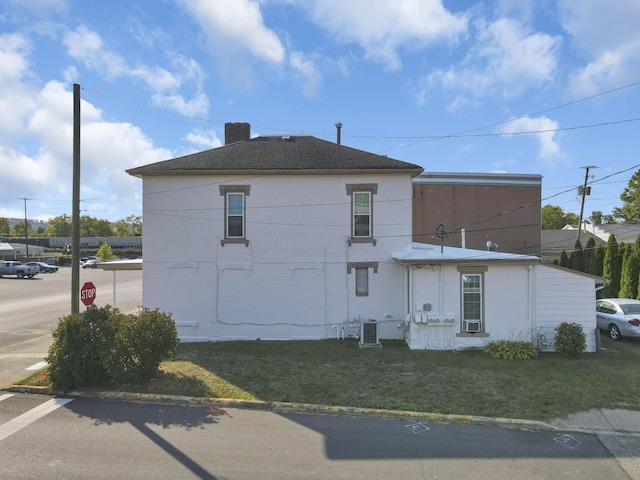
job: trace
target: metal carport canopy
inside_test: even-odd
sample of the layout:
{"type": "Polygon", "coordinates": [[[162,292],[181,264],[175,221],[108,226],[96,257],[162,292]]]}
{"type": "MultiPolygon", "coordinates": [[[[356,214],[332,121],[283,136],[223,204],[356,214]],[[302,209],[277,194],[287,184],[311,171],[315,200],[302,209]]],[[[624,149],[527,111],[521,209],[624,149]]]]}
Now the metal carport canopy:
{"type": "Polygon", "coordinates": [[[140,259],[124,260],[120,260],[105,262],[98,262],[95,267],[102,269],[106,271],[113,271],[113,306],[117,308],[116,301],[116,287],[117,281],[116,276],[116,272],[120,270],[142,270],[143,261],[140,257],[140,259]]]}

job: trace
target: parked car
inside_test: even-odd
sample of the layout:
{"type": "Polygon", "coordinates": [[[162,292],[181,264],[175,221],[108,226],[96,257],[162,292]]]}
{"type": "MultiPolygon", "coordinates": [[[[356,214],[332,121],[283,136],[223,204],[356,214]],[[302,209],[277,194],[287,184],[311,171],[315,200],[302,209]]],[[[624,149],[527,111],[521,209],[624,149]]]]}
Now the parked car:
{"type": "Polygon", "coordinates": [[[90,268],[97,268],[97,264],[100,262],[98,260],[91,258],[82,263],[82,267],[83,269],[90,268]]]}
{"type": "Polygon", "coordinates": [[[596,307],[597,325],[599,329],[608,332],[609,337],[614,340],[619,340],[623,337],[633,337],[640,338],[640,300],[621,298],[604,298],[596,301],[596,307]]]}
{"type": "Polygon", "coordinates": [[[7,275],[15,275],[19,278],[32,278],[40,272],[39,267],[30,266],[22,263],[18,261],[2,261],[0,264],[0,277],[7,275]]]}
{"type": "Polygon", "coordinates": [[[39,267],[40,271],[40,272],[47,273],[53,273],[58,271],[58,267],[57,266],[48,264],[44,262],[27,262],[26,265],[35,266],[39,267]]]}

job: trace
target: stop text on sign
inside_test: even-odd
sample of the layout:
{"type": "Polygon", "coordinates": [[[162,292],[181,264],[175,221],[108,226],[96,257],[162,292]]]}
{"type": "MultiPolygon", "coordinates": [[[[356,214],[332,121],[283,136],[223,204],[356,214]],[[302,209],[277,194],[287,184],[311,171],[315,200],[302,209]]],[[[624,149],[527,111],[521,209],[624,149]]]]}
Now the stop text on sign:
{"type": "Polygon", "coordinates": [[[83,304],[87,306],[92,304],[94,302],[96,295],[96,289],[95,285],[91,282],[86,282],[83,286],[80,293],[80,297],[83,304]]]}

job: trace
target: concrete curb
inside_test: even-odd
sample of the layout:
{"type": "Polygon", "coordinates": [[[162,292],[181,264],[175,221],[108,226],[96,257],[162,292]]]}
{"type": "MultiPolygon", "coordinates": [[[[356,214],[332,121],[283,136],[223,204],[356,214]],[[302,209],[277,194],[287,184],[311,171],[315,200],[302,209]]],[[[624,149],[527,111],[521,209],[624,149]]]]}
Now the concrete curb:
{"type": "MultiPolygon", "coordinates": [[[[507,418],[421,412],[379,409],[289,402],[275,402],[207,397],[195,397],[172,395],[107,391],[91,392],[73,391],[64,393],[64,397],[95,398],[110,400],[181,405],[206,405],[218,408],[237,408],[270,411],[284,413],[290,412],[297,413],[360,416],[371,416],[379,418],[388,418],[407,419],[445,423],[459,423],[497,426],[507,428],[541,431],[560,431],[557,426],[541,421],[507,418]]],[[[57,395],[63,395],[52,391],[47,387],[41,387],[14,385],[3,390],[23,393],[57,395]]]]}

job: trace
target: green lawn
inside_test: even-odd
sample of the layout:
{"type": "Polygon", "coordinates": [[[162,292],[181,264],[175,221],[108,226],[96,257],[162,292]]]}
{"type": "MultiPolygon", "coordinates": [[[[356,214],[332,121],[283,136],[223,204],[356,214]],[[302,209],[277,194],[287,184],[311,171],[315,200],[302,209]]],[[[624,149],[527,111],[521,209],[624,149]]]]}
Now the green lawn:
{"type": "MultiPolygon", "coordinates": [[[[452,352],[410,351],[404,341],[383,341],[383,348],[359,348],[356,339],[296,342],[229,342],[198,344],[182,344],[175,359],[162,363],[160,375],[148,384],[109,389],[149,393],[307,403],[455,414],[490,416],[545,420],[592,408],[623,408],[640,410],[640,341],[615,342],[602,338],[603,352],[570,359],[548,353],[529,361],[491,359],[479,351],[452,352]]],[[[26,380],[31,384],[46,384],[46,377],[39,373],[26,380]]]]}

